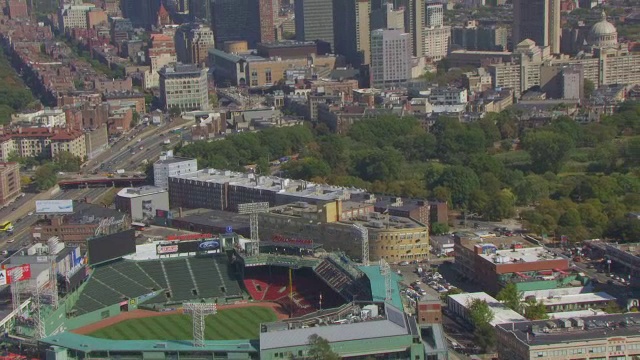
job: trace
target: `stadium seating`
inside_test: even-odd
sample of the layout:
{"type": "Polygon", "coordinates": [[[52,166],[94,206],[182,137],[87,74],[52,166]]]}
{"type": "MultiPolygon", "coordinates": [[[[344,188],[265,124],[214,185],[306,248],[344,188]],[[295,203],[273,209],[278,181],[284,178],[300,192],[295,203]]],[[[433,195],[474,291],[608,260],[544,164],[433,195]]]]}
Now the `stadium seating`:
{"type": "Polygon", "coordinates": [[[169,279],[169,287],[171,294],[171,301],[182,301],[191,299],[199,296],[193,292],[196,288],[190,273],[188,271],[186,260],[185,258],[180,258],[176,259],[172,259],[162,260],[169,279]]]}
{"type": "Polygon", "coordinates": [[[120,302],[126,299],[131,299],[160,290],[165,290],[156,296],[144,302],[149,304],[186,301],[193,299],[212,298],[242,295],[242,291],[238,282],[228,269],[228,264],[226,256],[213,256],[215,257],[189,258],[183,257],[135,262],[125,260],[116,262],[96,268],[87,283],[74,306],[75,313],[79,315],[97,310],[120,302]]]}
{"type": "Polygon", "coordinates": [[[165,276],[163,271],[161,261],[144,261],[142,262],[137,262],[136,264],[142,272],[146,273],[159,287],[159,288],[164,289],[168,288],[165,276]]]}

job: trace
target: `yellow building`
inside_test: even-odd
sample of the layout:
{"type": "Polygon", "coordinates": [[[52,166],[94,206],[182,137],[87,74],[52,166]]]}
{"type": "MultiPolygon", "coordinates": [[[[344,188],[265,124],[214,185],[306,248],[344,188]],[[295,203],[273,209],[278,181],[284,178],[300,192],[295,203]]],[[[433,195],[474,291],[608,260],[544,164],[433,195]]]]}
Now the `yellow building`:
{"type": "Polygon", "coordinates": [[[361,202],[336,200],[317,205],[300,202],[274,207],[267,213],[260,214],[260,237],[263,242],[275,238],[310,239],[317,245],[321,245],[327,251],[339,250],[345,252],[354,259],[362,259],[362,250],[361,233],[356,226],[367,228],[369,243],[369,258],[373,261],[383,258],[389,263],[426,259],[429,255],[429,238],[427,225],[408,218],[387,215],[375,212],[373,204],[361,202]]]}

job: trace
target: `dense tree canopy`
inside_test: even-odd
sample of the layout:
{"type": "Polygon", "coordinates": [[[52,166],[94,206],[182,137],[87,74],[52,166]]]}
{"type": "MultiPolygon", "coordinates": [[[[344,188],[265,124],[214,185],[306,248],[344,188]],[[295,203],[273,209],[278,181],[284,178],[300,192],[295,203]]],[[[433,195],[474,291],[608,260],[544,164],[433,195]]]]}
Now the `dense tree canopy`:
{"type": "Polygon", "coordinates": [[[525,129],[518,120],[524,115],[516,109],[508,109],[500,113],[490,113],[477,122],[469,124],[441,116],[427,132],[417,119],[410,117],[383,116],[354,123],[345,135],[334,134],[323,124],[269,129],[259,132],[234,134],[221,141],[199,142],[177,149],[179,154],[197,158],[202,166],[238,170],[249,164],[255,164],[261,174],[281,170],[280,175],[344,186],[354,186],[378,193],[445,201],[455,208],[476,213],[490,221],[516,216],[522,217],[527,228],[537,233],[552,236],[566,235],[571,240],[609,236],[626,241],[636,234],[637,225],[624,216],[640,208],[640,103],[623,103],[612,116],[604,116],[600,123],[580,125],[568,117],[560,117],[537,129],[525,129]],[[298,155],[278,168],[267,169],[269,162],[291,155],[298,155]]]}

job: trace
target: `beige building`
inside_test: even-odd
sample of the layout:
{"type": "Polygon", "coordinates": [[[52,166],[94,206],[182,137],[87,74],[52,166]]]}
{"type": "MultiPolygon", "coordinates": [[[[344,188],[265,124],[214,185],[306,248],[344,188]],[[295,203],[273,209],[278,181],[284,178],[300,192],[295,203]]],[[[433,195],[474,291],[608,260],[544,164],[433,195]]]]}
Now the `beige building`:
{"type": "Polygon", "coordinates": [[[438,26],[436,27],[427,27],[423,29],[424,49],[424,56],[426,56],[434,61],[439,61],[448,55],[451,39],[451,26],[438,26]]]}
{"type": "Polygon", "coordinates": [[[323,71],[328,73],[335,68],[337,58],[334,56],[316,56],[292,58],[287,59],[279,58],[266,58],[247,53],[231,54],[218,49],[213,49],[209,51],[209,58],[208,65],[214,69],[214,75],[217,83],[223,84],[227,83],[234,86],[245,85],[254,88],[271,86],[284,79],[287,71],[300,71],[309,73],[309,75],[323,71]]]}
{"type": "Polygon", "coordinates": [[[59,128],[21,128],[12,129],[11,132],[6,132],[0,141],[1,154],[4,161],[13,152],[22,157],[30,157],[41,156],[45,158],[50,158],[54,157],[61,151],[68,151],[83,160],[87,154],[84,135],[81,131],[59,128]]]}
{"type": "Polygon", "coordinates": [[[59,28],[63,31],[70,29],[77,28],[87,28],[87,13],[96,7],[92,4],[84,4],[81,2],[76,2],[76,4],[66,4],[62,6],[59,10],[58,15],[58,22],[59,28]]]}
{"type": "Polygon", "coordinates": [[[160,70],[160,92],[162,101],[165,109],[169,109],[174,107],[178,108],[182,111],[205,110],[209,110],[208,77],[208,69],[205,67],[202,68],[194,64],[176,64],[172,66],[167,66],[160,70]]]}
{"type": "Polygon", "coordinates": [[[596,360],[612,360],[635,359],[640,358],[640,313],[632,313],[579,317],[500,324],[496,326],[498,355],[499,359],[520,360],[540,359],[561,360],[583,359],[596,360]]]}
{"type": "Polygon", "coordinates": [[[0,206],[4,206],[18,197],[21,192],[21,183],[19,167],[20,167],[18,163],[14,163],[0,162],[0,206]]]}
{"type": "Polygon", "coordinates": [[[362,259],[361,235],[356,226],[360,226],[366,228],[368,232],[370,260],[374,261],[383,258],[388,262],[395,263],[403,261],[420,260],[428,258],[429,254],[429,238],[427,226],[411,219],[397,216],[388,216],[374,211],[374,204],[362,202],[336,200],[320,203],[316,205],[301,201],[271,208],[268,213],[260,214],[260,236],[263,241],[279,237],[313,240],[315,245],[321,245],[326,251],[337,250],[344,251],[353,258],[362,259]]]}

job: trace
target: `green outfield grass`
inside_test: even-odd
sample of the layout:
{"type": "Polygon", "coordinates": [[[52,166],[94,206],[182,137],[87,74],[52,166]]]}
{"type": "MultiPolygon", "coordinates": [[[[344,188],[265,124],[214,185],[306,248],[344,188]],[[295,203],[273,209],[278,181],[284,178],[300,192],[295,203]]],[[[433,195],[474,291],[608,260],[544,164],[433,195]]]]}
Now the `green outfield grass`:
{"type": "MultiPolygon", "coordinates": [[[[170,315],[126,320],[116,324],[99,330],[89,335],[96,337],[117,340],[187,340],[192,339],[192,321],[190,316],[181,314],[170,315]]],[[[208,316],[205,321],[206,327],[205,334],[206,340],[258,339],[259,335],[260,324],[277,320],[276,315],[272,309],[254,306],[250,307],[220,310],[217,314],[208,316]]]]}

